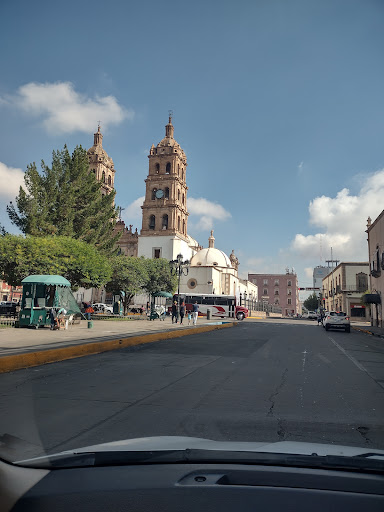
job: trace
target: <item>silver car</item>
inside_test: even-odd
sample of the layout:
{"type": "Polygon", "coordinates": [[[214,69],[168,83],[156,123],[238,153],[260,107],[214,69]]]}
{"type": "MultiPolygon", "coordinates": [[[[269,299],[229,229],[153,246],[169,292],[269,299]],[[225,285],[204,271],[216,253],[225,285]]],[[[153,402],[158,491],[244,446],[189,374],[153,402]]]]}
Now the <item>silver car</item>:
{"type": "Polygon", "coordinates": [[[323,320],[323,325],[327,331],[331,328],[336,328],[343,329],[347,332],[350,332],[350,320],[346,313],[342,312],[330,311],[331,312],[326,312],[325,316],[323,320]]]}

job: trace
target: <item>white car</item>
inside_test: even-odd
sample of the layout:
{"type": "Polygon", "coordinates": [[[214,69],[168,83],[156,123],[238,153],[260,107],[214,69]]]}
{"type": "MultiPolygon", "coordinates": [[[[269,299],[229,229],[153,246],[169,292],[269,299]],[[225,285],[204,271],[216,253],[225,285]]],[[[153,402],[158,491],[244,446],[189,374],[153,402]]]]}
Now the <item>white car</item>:
{"type": "Polygon", "coordinates": [[[113,307],[104,303],[94,303],[92,307],[94,308],[95,312],[100,311],[104,313],[109,313],[113,314],[113,307]]]}
{"type": "Polygon", "coordinates": [[[325,316],[323,320],[323,326],[327,331],[331,328],[336,328],[343,329],[347,332],[350,332],[350,320],[346,313],[342,312],[330,311],[331,312],[326,312],[325,316]]]}

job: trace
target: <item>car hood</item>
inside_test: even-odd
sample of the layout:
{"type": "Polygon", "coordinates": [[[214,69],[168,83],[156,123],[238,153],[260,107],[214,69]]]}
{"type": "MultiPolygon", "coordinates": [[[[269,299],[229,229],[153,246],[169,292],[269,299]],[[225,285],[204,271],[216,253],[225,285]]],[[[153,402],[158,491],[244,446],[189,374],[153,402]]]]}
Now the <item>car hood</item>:
{"type": "MultiPolygon", "coordinates": [[[[227,441],[216,441],[208,439],[178,436],[154,436],[129,439],[87,446],[57,453],[46,456],[16,462],[18,463],[37,461],[43,458],[85,453],[120,452],[148,452],[182,450],[201,450],[227,452],[267,453],[309,455],[356,457],[363,455],[367,457],[367,448],[328,444],[310,443],[285,441],[277,442],[249,442],[227,441]]],[[[373,457],[384,458],[384,450],[370,450],[373,457]]]]}

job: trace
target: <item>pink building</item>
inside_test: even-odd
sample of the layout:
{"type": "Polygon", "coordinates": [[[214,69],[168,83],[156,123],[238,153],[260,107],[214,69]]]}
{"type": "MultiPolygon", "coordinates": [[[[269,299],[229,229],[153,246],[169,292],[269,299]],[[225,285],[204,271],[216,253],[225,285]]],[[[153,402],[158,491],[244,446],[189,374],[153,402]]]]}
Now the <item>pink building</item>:
{"type": "Polygon", "coordinates": [[[259,296],[259,300],[281,308],[283,316],[294,316],[301,311],[299,311],[299,295],[297,275],[288,271],[286,274],[248,274],[248,280],[252,282],[258,286],[259,296]]]}

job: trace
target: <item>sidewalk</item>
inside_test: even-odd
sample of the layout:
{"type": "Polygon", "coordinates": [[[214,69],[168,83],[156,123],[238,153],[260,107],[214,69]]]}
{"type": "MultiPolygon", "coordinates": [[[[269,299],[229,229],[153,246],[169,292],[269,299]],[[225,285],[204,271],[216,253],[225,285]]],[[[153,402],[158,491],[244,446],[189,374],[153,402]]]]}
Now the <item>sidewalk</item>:
{"type": "Polygon", "coordinates": [[[384,339],[384,328],[372,326],[367,323],[365,324],[357,324],[351,323],[351,327],[362,332],[375,336],[377,336],[384,339]]]}
{"type": "Polygon", "coordinates": [[[233,319],[220,320],[216,319],[208,321],[204,318],[198,319],[196,326],[188,325],[187,320],[183,325],[170,323],[172,319],[168,318],[164,321],[156,320],[152,321],[146,320],[117,321],[97,320],[93,322],[93,328],[88,329],[88,322],[84,320],[78,325],[71,326],[68,330],[52,331],[47,327],[38,329],[28,328],[9,328],[0,330],[0,373],[62,360],[89,355],[150,342],[210,331],[222,328],[231,327],[237,324],[233,319]]]}

